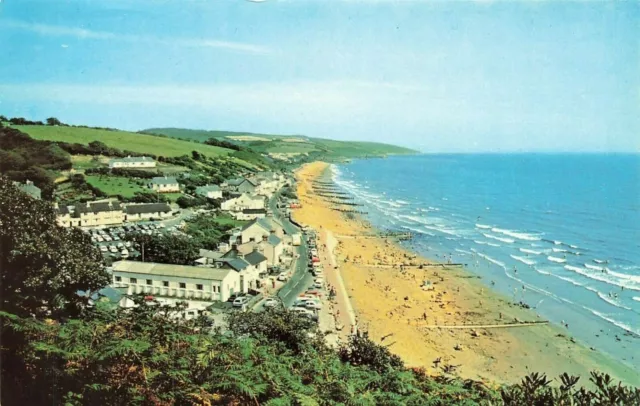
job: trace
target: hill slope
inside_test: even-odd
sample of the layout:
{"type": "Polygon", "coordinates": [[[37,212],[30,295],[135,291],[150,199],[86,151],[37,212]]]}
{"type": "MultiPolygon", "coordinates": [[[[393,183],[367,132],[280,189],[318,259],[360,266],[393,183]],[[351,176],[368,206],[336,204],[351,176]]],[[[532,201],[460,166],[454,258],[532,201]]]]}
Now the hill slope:
{"type": "Polygon", "coordinates": [[[55,126],[23,125],[25,126],[16,125],[12,126],[36,139],[84,144],[85,145],[93,141],[100,141],[110,147],[137,152],[141,154],[153,154],[158,156],[173,157],[184,155],[190,155],[193,149],[210,157],[216,156],[227,155],[235,151],[224,148],[170,138],[116,130],[107,130],[79,127],[55,126]]]}
{"type": "Polygon", "coordinates": [[[319,157],[338,158],[346,158],[372,156],[383,156],[393,154],[413,154],[418,152],[411,149],[383,143],[352,141],[342,141],[318,138],[313,138],[297,135],[279,135],[255,133],[220,131],[195,130],[174,128],[150,128],[140,132],[146,134],[159,134],[175,138],[190,140],[205,141],[210,138],[223,139],[243,146],[247,146],[258,152],[265,153],[304,153],[313,154],[319,157]]]}

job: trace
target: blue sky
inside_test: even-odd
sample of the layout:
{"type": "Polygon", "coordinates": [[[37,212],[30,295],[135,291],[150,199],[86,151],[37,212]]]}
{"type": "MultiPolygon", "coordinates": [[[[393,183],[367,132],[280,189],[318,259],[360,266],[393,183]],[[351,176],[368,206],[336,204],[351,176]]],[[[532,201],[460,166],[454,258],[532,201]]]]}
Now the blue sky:
{"type": "Polygon", "coordinates": [[[640,152],[640,55],[639,51],[640,5],[636,2],[505,2],[495,1],[445,2],[365,0],[323,1],[300,0],[253,2],[238,0],[163,1],[141,0],[5,0],[0,3],[0,114],[38,119],[55,116],[68,123],[115,127],[131,130],[165,126],[307,135],[329,138],[380,141],[416,147],[426,152],[598,151],[640,152]]]}

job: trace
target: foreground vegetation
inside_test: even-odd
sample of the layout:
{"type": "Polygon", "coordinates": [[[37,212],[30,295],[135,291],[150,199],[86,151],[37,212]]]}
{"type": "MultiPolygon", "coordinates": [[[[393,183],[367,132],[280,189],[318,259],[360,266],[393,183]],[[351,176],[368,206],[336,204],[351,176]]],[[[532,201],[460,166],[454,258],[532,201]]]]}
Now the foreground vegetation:
{"type": "MultiPolygon", "coordinates": [[[[608,376],[594,373],[592,379],[594,389],[578,388],[578,379],[564,374],[554,387],[544,376],[529,375],[518,385],[501,387],[454,377],[445,364],[442,375],[430,376],[418,369],[409,369],[385,347],[375,344],[365,335],[353,337],[337,350],[327,347],[323,335],[311,321],[285,309],[274,309],[261,313],[234,312],[228,316],[228,329],[224,331],[204,317],[188,321],[177,316],[182,308],[169,308],[137,296],[138,307],[124,310],[105,300],[77,292],[96,292],[110,280],[102,265],[100,254],[82,231],[57,227],[53,210],[48,202],[34,200],[17,189],[7,178],[0,176],[0,279],[0,312],[1,401],[3,405],[246,405],[477,405],[632,405],[640,403],[640,390],[614,384],[608,376]]],[[[202,220],[193,223],[197,231],[205,233],[213,226],[202,220]]]]}

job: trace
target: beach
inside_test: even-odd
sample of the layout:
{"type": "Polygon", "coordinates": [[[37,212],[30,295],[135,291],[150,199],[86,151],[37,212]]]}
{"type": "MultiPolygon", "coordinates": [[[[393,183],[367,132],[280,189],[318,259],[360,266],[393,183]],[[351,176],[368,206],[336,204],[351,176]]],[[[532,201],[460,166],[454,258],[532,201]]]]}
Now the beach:
{"type": "Polygon", "coordinates": [[[324,264],[327,282],[338,290],[334,313],[337,325],[345,326],[338,333],[342,342],[354,328],[367,332],[372,340],[386,346],[409,366],[425,368],[430,374],[446,369],[464,378],[510,383],[517,382],[530,372],[542,372],[553,378],[565,372],[582,377],[581,382],[586,383],[590,370],[600,370],[628,384],[640,386],[640,379],[634,371],[597,350],[588,348],[572,338],[570,329],[547,323],[532,310],[518,306],[508,298],[493,291],[487,281],[483,281],[461,266],[441,264],[419,256],[402,247],[391,237],[382,236],[360,216],[335,210],[338,206],[313,190],[313,182],[331,182],[329,164],[317,162],[303,166],[296,174],[298,181],[298,194],[302,207],[292,212],[296,222],[310,226],[318,232],[321,259],[324,264]]]}

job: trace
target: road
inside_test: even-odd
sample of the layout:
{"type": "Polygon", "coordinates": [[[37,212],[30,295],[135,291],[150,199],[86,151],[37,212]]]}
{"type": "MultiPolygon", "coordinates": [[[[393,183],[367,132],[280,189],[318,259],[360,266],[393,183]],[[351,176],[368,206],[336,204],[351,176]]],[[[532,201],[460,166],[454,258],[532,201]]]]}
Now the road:
{"type": "MultiPolygon", "coordinates": [[[[308,250],[307,243],[303,238],[300,246],[294,248],[294,252],[300,256],[295,260],[294,271],[290,279],[278,292],[278,297],[282,300],[286,307],[291,307],[298,296],[306,290],[312,284],[313,280],[311,273],[307,271],[308,263],[308,250]]],[[[298,228],[289,221],[289,219],[282,215],[276,205],[279,194],[277,192],[269,201],[269,207],[273,213],[275,218],[281,222],[286,233],[290,235],[301,232],[298,228]]]]}

